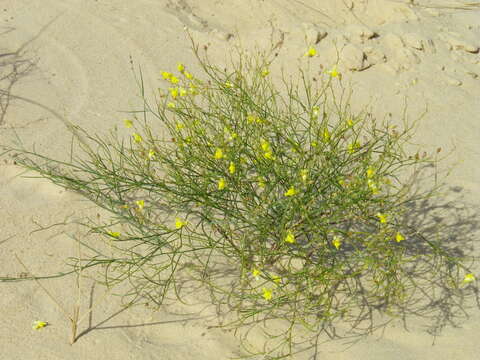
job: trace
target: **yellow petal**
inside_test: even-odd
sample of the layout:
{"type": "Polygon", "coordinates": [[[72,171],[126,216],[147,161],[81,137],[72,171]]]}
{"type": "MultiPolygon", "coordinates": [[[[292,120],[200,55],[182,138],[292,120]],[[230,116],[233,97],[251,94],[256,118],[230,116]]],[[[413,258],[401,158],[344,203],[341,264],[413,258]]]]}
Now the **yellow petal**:
{"type": "Polygon", "coordinates": [[[298,192],[293,188],[295,187],[291,187],[288,191],[283,194],[286,196],[292,196],[296,194],[298,192]]]}
{"type": "Polygon", "coordinates": [[[285,242],[292,243],[296,242],[295,241],[295,237],[294,234],[290,231],[288,231],[287,236],[285,238],[285,242]]]}
{"type": "Polygon", "coordinates": [[[232,162],[230,162],[229,169],[230,174],[233,174],[235,171],[235,164],[232,162]]]}
{"type": "Polygon", "coordinates": [[[332,243],[338,251],[339,247],[340,249],[341,243],[341,239],[335,236],[332,242],[332,243]]]}
{"type": "Polygon", "coordinates": [[[305,55],[309,57],[312,57],[316,55],[316,53],[317,53],[315,48],[313,47],[309,47],[309,48],[306,54],[305,55]]]}
{"type": "Polygon", "coordinates": [[[48,323],[43,321],[37,321],[39,320],[35,321],[34,320],[32,328],[36,330],[40,329],[48,325],[48,323]]]}
{"type": "Polygon", "coordinates": [[[476,279],[474,275],[475,274],[470,273],[468,274],[466,274],[464,278],[463,282],[466,283],[474,282],[476,279]]]}
{"type": "Polygon", "coordinates": [[[266,301],[271,300],[272,296],[272,292],[266,288],[263,288],[262,291],[263,291],[263,295],[262,295],[265,299],[266,301]]]}
{"type": "Polygon", "coordinates": [[[224,180],[223,178],[219,180],[218,184],[218,188],[219,190],[223,190],[225,187],[225,183],[226,185],[225,178],[224,180]]]}
{"type": "Polygon", "coordinates": [[[124,122],[125,127],[127,128],[131,128],[133,126],[133,122],[131,120],[127,119],[125,119],[124,122]]]}
{"type": "Polygon", "coordinates": [[[397,232],[395,238],[397,242],[400,242],[406,239],[405,238],[400,232],[397,232]]]}
{"type": "Polygon", "coordinates": [[[182,220],[181,219],[177,217],[175,221],[175,225],[176,229],[180,229],[187,224],[187,223],[182,220]]]}
{"type": "Polygon", "coordinates": [[[184,65],[182,63],[178,63],[177,66],[177,68],[179,72],[183,72],[185,69],[184,65]]]}
{"type": "Polygon", "coordinates": [[[143,139],[142,136],[136,133],[133,133],[134,141],[138,143],[142,142],[143,139]]]}
{"type": "Polygon", "coordinates": [[[218,148],[217,148],[215,152],[214,157],[216,159],[222,159],[224,157],[222,149],[218,148]]]}

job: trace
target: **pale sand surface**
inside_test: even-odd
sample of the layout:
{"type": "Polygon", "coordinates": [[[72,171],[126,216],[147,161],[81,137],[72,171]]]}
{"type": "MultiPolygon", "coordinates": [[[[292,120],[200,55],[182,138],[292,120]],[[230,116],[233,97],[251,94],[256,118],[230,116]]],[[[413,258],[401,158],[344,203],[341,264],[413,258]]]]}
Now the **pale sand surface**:
{"type": "MultiPolygon", "coordinates": [[[[441,146],[446,152],[456,147],[454,154],[445,161],[444,166],[459,163],[448,180],[449,190],[444,199],[454,201],[447,210],[451,213],[452,234],[470,240],[476,246],[472,255],[479,255],[477,214],[480,203],[480,37],[480,9],[453,1],[415,1],[417,6],[408,5],[409,1],[365,0],[304,0],[231,0],[127,0],[4,0],[0,2],[1,53],[9,53],[24,45],[23,60],[35,60],[35,66],[15,83],[10,93],[23,98],[12,99],[0,128],[0,144],[11,144],[17,135],[27,147],[35,144],[37,151],[55,157],[66,157],[72,139],[62,118],[91,131],[102,133],[121,123],[127,111],[138,105],[138,91],[130,67],[130,55],[142,68],[149,92],[161,85],[159,70],[173,70],[179,60],[195,71],[196,67],[184,29],[185,25],[201,46],[210,43],[208,52],[213,61],[223,64],[230,49],[240,40],[246,48],[253,49],[255,42],[262,46],[284,40],[278,51],[278,64],[297,64],[307,47],[305,38],[328,33],[317,45],[318,56],[310,61],[312,69],[328,68],[336,61],[335,42],[340,50],[340,69],[354,89],[353,106],[359,108],[369,103],[374,114],[381,119],[388,113],[400,119],[406,96],[410,117],[419,116],[428,105],[428,111],[421,121],[415,140],[429,152],[441,146]],[[437,5],[454,7],[450,11],[437,5]]],[[[186,308],[173,305],[153,314],[146,308],[132,308],[120,312],[118,297],[108,296],[101,301],[102,291],[98,286],[91,295],[91,283],[83,283],[83,309],[88,308],[89,299],[101,300],[89,319],[80,324],[79,334],[89,327],[97,327],[82,335],[73,346],[69,346],[69,325],[62,313],[33,281],[0,284],[0,359],[163,359],[225,359],[237,352],[239,342],[232,333],[207,328],[207,322],[214,324],[213,310],[207,311],[182,315],[186,308]],[[40,331],[33,331],[30,324],[39,318],[51,324],[40,331]]],[[[0,276],[18,276],[25,271],[13,256],[15,252],[35,275],[45,275],[64,270],[67,256],[76,256],[76,249],[71,237],[82,232],[72,225],[31,233],[36,229],[87,215],[105,214],[75,195],[43,180],[18,177],[21,171],[9,158],[2,158],[0,165],[0,276]]],[[[470,301],[469,316],[456,326],[448,325],[435,340],[425,330],[425,321],[414,318],[408,319],[408,332],[399,321],[351,346],[341,341],[323,343],[318,358],[327,359],[449,359],[480,359],[480,310],[470,301]]],[[[42,282],[70,312],[74,305],[76,294],[74,278],[65,277],[42,282]]]]}

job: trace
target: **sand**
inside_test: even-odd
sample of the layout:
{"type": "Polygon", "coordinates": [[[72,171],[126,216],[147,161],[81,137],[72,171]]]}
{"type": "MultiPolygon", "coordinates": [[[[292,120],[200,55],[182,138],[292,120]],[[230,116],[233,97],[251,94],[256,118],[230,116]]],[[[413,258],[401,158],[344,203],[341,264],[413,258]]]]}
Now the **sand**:
{"type": "MultiPolygon", "coordinates": [[[[429,152],[441,146],[444,153],[455,150],[442,166],[457,165],[448,179],[445,200],[451,213],[452,234],[473,243],[472,256],[479,256],[478,210],[480,203],[480,8],[477,2],[426,0],[405,1],[369,0],[231,0],[134,0],[5,0],[0,2],[1,54],[0,61],[16,63],[19,74],[13,83],[8,79],[2,80],[0,89],[10,89],[10,104],[1,97],[0,144],[11,145],[20,139],[24,145],[52,157],[65,157],[72,140],[65,123],[70,122],[93,132],[102,133],[121,125],[127,111],[138,105],[138,89],[131,70],[131,59],[142,68],[148,92],[160,86],[160,71],[173,70],[179,60],[193,71],[197,68],[185,31],[186,27],[201,46],[207,45],[210,59],[220,64],[225,63],[232,48],[240,41],[246,49],[278,43],[278,67],[298,64],[309,45],[315,44],[319,56],[310,60],[312,69],[330,68],[339,59],[339,69],[353,90],[352,107],[360,109],[368,104],[376,117],[401,117],[407,98],[409,118],[416,118],[426,110],[414,140],[429,152]]],[[[214,311],[181,315],[185,308],[173,305],[154,312],[144,306],[122,310],[119,298],[110,294],[103,298],[101,286],[92,289],[92,281],[84,280],[82,284],[82,314],[92,301],[98,303],[90,317],[80,324],[79,337],[72,347],[69,342],[70,326],[64,315],[34,281],[0,282],[0,359],[13,359],[225,359],[237,353],[239,342],[232,333],[207,327],[214,320],[214,311]],[[33,320],[46,320],[50,325],[40,330],[31,330],[33,320]]],[[[2,156],[0,166],[0,277],[25,275],[26,271],[15,258],[16,253],[32,273],[39,276],[64,272],[66,259],[78,253],[72,237],[84,235],[75,225],[59,226],[36,232],[40,228],[79,219],[83,216],[108,215],[76,195],[44,180],[21,177],[23,170],[8,156],[2,156]]],[[[459,359],[466,360],[479,358],[480,311],[472,300],[468,315],[455,326],[449,323],[436,338],[426,332],[424,321],[411,317],[406,329],[401,322],[393,322],[382,331],[364,337],[354,344],[343,341],[323,341],[317,357],[324,360],[359,359],[459,359]]],[[[77,297],[75,278],[68,276],[41,282],[71,315],[77,297]]]]}

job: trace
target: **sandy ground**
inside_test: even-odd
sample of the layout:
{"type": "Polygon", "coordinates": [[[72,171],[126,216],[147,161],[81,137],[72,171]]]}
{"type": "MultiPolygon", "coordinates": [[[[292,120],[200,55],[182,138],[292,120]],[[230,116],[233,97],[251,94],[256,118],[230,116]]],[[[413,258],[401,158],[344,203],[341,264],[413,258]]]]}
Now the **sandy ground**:
{"type": "MultiPolygon", "coordinates": [[[[92,132],[104,132],[121,123],[126,111],[138,104],[137,89],[131,69],[130,57],[142,67],[148,91],[160,85],[160,70],[173,70],[179,60],[194,71],[196,66],[184,28],[188,28],[199,44],[208,46],[211,59],[221,64],[227,61],[227,54],[239,40],[248,49],[280,42],[278,62],[284,65],[298,63],[309,44],[316,42],[318,56],[311,60],[312,69],[328,68],[339,59],[339,68],[354,90],[352,105],[359,108],[369,103],[376,117],[401,117],[406,98],[408,102],[408,114],[413,118],[428,109],[414,139],[428,151],[441,147],[446,151],[456,149],[443,166],[458,164],[449,179],[445,199],[451,201],[448,210],[469,211],[470,216],[459,215],[451,222],[454,235],[470,241],[475,245],[472,255],[479,255],[478,209],[480,204],[480,7],[454,1],[320,0],[168,0],[0,0],[0,53],[5,54],[21,49],[20,56],[6,54],[0,61],[16,61],[19,75],[10,89],[10,105],[1,98],[0,143],[8,146],[18,140],[44,154],[56,157],[64,157],[72,139],[65,125],[65,119],[92,132]]],[[[117,296],[102,297],[102,291],[87,281],[82,282],[82,312],[93,302],[100,303],[80,326],[78,341],[70,347],[68,321],[34,281],[0,283],[0,359],[26,359],[225,359],[237,353],[239,341],[230,333],[208,327],[206,321],[212,321],[212,311],[182,315],[183,308],[175,306],[153,313],[147,308],[131,308],[123,311],[117,296]],[[39,331],[31,330],[33,320],[47,320],[50,325],[39,331]]],[[[39,228],[102,212],[78,196],[42,180],[20,177],[22,170],[7,157],[2,157],[0,166],[0,276],[20,276],[27,272],[13,256],[18,255],[32,273],[39,275],[53,274],[65,269],[66,258],[77,252],[72,237],[82,233],[72,225],[56,226],[37,233],[39,228]]],[[[473,306],[468,317],[455,326],[449,324],[435,339],[425,331],[424,322],[410,318],[407,330],[399,321],[353,345],[340,341],[320,345],[318,359],[409,359],[479,359],[480,310],[473,306]]],[[[74,277],[65,277],[41,282],[71,314],[77,297],[74,277]]],[[[10,83],[4,78],[1,89],[10,83]]]]}

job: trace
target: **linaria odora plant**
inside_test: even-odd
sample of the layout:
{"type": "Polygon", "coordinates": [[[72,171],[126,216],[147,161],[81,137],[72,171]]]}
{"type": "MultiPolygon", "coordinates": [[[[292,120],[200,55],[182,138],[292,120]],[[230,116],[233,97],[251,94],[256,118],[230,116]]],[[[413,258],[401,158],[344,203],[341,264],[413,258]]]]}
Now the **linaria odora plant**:
{"type": "MultiPolygon", "coordinates": [[[[285,87],[280,90],[274,85],[267,56],[240,57],[230,70],[219,69],[200,56],[194,48],[203,73],[188,72],[185,65],[177,64],[178,73],[165,71],[160,73],[164,86],[155,109],[145,101],[144,119],[127,119],[122,122],[131,135],[127,142],[114,134],[111,141],[85,134],[98,148],[83,144],[88,160],[75,163],[40,164],[41,155],[25,152],[18,162],[64,187],[78,191],[113,213],[114,224],[89,225],[92,231],[103,235],[128,256],[102,259],[95,257],[85,266],[109,263],[122,276],[106,277],[109,282],[128,280],[134,285],[133,293],[160,305],[172,285],[178,297],[182,297],[178,285],[188,279],[202,284],[214,303],[236,317],[222,326],[261,326],[269,337],[280,344],[274,348],[260,352],[271,358],[292,354],[298,328],[318,333],[324,330],[331,335],[338,320],[359,328],[378,311],[394,316],[418,305],[418,289],[427,284],[444,284],[457,291],[473,286],[475,278],[462,263],[462,259],[451,256],[438,239],[425,237],[408,223],[407,203],[434,195],[433,190],[421,196],[412,192],[413,186],[403,175],[433,161],[432,157],[407,156],[403,146],[411,136],[411,127],[404,118],[402,131],[385,121],[380,126],[368,113],[352,114],[344,96],[339,97],[334,87],[343,86],[337,67],[322,74],[323,78],[313,83],[310,75],[300,70],[298,84],[284,81],[285,87]],[[286,329],[275,331],[264,324],[267,319],[277,319],[287,324],[286,329]],[[159,123],[166,129],[163,133],[154,129],[159,123]],[[111,227],[121,225],[125,228],[120,232],[111,227]]],[[[303,61],[315,55],[315,48],[309,48],[303,61]]]]}

